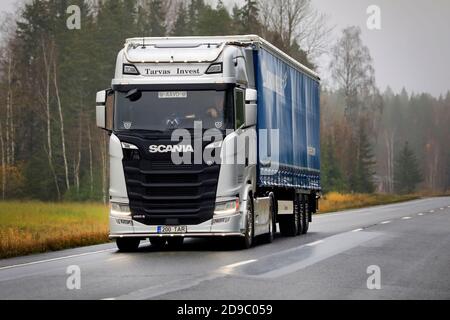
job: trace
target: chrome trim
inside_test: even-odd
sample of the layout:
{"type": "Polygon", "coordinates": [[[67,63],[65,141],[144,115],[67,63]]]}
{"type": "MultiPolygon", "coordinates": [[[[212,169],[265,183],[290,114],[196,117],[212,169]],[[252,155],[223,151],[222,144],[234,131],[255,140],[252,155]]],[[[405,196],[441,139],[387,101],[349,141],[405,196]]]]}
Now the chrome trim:
{"type": "Polygon", "coordinates": [[[163,237],[201,237],[206,236],[204,237],[213,236],[244,236],[244,234],[235,232],[232,233],[228,232],[202,232],[200,233],[187,233],[183,234],[179,233],[163,233],[165,234],[157,233],[141,233],[119,234],[110,234],[108,239],[112,239],[130,237],[147,238],[156,236],[163,237]]]}

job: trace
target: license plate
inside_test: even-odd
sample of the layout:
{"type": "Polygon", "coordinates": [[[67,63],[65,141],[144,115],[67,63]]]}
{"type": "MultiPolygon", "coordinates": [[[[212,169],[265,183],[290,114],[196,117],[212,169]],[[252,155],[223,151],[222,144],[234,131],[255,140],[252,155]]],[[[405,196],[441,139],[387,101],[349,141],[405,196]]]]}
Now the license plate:
{"type": "Polygon", "coordinates": [[[187,233],[187,226],[185,225],[181,225],[179,226],[158,226],[157,229],[157,233],[167,234],[168,233],[187,233]]]}

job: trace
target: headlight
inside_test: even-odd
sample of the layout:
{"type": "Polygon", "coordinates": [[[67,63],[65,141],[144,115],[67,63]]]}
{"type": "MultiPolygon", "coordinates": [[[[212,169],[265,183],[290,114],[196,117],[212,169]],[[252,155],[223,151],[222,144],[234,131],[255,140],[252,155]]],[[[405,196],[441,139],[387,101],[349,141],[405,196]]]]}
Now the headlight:
{"type": "Polygon", "coordinates": [[[236,213],[239,209],[239,200],[237,197],[235,200],[217,203],[216,204],[214,214],[217,215],[227,215],[236,213]]]}
{"type": "Polygon", "coordinates": [[[125,142],[121,142],[122,148],[125,149],[129,149],[138,150],[138,147],[130,143],[125,142]]]}
{"type": "Polygon", "coordinates": [[[112,202],[111,205],[111,215],[114,216],[124,217],[131,216],[131,213],[128,204],[116,203],[112,202]]]}

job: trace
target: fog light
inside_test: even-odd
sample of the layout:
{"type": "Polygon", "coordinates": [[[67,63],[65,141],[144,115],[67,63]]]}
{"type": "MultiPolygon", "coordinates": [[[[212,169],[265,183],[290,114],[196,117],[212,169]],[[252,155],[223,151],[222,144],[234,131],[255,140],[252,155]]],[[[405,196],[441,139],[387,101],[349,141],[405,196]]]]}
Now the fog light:
{"type": "Polygon", "coordinates": [[[132,225],[132,220],[130,219],[116,219],[116,222],[117,224],[132,225]]]}
{"type": "Polygon", "coordinates": [[[214,215],[227,215],[236,213],[239,209],[239,199],[237,198],[234,200],[216,203],[215,209],[214,211],[214,215]]]}

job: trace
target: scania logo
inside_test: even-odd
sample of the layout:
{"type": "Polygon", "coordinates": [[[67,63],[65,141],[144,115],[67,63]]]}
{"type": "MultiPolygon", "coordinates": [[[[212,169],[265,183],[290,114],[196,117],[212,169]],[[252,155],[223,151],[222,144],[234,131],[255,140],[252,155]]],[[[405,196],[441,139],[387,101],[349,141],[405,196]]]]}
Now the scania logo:
{"type": "Polygon", "coordinates": [[[150,145],[149,148],[149,152],[152,153],[157,153],[176,152],[193,152],[193,147],[190,145],[150,145]]]}

